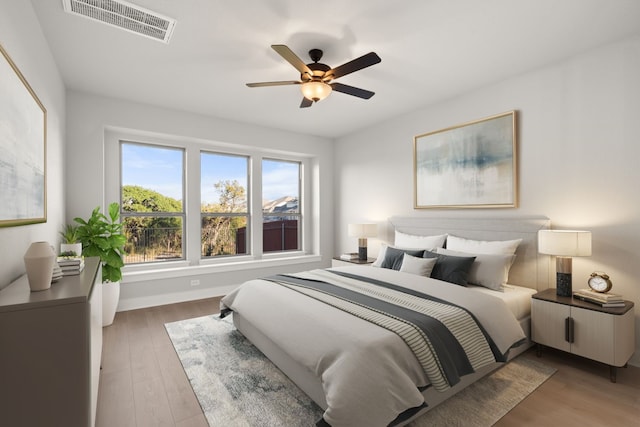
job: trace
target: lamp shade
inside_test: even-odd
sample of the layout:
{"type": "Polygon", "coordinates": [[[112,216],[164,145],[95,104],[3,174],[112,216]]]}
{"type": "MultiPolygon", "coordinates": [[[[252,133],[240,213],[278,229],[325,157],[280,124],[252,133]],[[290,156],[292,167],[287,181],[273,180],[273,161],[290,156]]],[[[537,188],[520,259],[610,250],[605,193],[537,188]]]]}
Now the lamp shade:
{"type": "Polygon", "coordinates": [[[361,238],[376,237],[377,235],[377,224],[348,224],[348,236],[353,237],[361,238]]]}
{"type": "Polygon", "coordinates": [[[301,89],[304,97],[315,102],[322,100],[330,94],[332,90],[331,86],[321,81],[310,81],[302,84],[301,89]]]}
{"type": "Polygon", "coordinates": [[[591,236],[591,232],[587,231],[567,230],[540,230],[538,233],[538,252],[544,254],[567,257],[582,256],[590,256],[592,253],[591,236]]]}

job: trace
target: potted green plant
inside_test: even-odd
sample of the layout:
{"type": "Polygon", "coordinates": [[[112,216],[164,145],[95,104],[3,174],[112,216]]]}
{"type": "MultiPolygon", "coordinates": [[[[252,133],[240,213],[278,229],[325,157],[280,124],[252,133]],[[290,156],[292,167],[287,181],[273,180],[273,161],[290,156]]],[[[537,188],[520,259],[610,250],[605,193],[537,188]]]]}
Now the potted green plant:
{"type": "Polygon", "coordinates": [[[126,241],[126,237],[122,234],[122,225],[119,220],[120,209],[118,203],[113,202],[108,206],[108,216],[100,212],[100,207],[95,208],[87,221],[81,218],[74,218],[75,222],[79,224],[77,231],[79,240],[83,243],[82,255],[89,257],[94,256],[99,257],[102,263],[103,301],[103,327],[112,324],[117,307],[120,291],[121,270],[124,265],[122,258],[126,241]]]}
{"type": "Polygon", "coordinates": [[[60,256],[80,256],[82,253],[82,244],[79,240],[78,231],[78,225],[68,224],[59,232],[62,238],[62,242],[60,245],[60,256]]]}

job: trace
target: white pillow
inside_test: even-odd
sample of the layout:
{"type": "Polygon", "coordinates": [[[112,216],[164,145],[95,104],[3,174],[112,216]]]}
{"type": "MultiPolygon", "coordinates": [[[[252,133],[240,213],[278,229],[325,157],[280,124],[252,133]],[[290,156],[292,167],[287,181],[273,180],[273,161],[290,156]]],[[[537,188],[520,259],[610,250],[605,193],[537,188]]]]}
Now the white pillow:
{"type": "Polygon", "coordinates": [[[381,267],[383,261],[384,261],[386,250],[388,245],[387,245],[383,243],[380,247],[377,258],[371,266],[376,267],[381,267]]]}
{"type": "Polygon", "coordinates": [[[432,271],[436,263],[437,258],[421,258],[410,255],[406,253],[403,255],[403,259],[401,267],[399,271],[423,276],[430,277],[432,271]]]}
{"type": "Polygon", "coordinates": [[[450,235],[447,238],[447,249],[456,251],[480,254],[501,254],[514,255],[519,244],[521,243],[522,239],[509,240],[503,241],[486,241],[467,239],[450,235]]]}
{"type": "Polygon", "coordinates": [[[502,289],[502,285],[507,282],[509,271],[517,255],[501,254],[487,254],[464,252],[454,251],[441,248],[437,248],[435,253],[453,256],[461,256],[465,257],[472,256],[476,257],[468,273],[467,283],[479,285],[498,291],[502,289]]]}
{"type": "Polygon", "coordinates": [[[395,246],[407,249],[423,249],[432,250],[438,247],[443,247],[448,234],[432,236],[426,236],[412,235],[400,232],[396,230],[395,233],[395,246]]]}

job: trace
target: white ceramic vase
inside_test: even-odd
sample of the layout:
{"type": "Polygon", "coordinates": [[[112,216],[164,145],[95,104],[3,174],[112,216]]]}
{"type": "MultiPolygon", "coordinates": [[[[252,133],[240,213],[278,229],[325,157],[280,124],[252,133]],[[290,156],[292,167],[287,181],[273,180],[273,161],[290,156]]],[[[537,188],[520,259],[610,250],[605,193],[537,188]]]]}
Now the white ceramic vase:
{"type": "Polygon", "coordinates": [[[120,288],[120,281],[116,282],[102,282],[102,311],[103,327],[109,326],[113,323],[115,316],[119,300],[120,288]]]}
{"type": "Polygon", "coordinates": [[[24,262],[31,291],[42,291],[50,288],[52,279],[53,269],[56,258],[56,254],[48,242],[33,242],[24,255],[24,262]]]}

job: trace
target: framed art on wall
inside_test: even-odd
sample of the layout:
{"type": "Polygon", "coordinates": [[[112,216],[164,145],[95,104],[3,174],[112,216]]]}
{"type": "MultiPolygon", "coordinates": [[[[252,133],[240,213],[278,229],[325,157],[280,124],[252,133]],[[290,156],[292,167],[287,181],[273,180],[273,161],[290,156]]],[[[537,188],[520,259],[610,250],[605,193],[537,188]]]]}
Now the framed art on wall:
{"type": "Polygon", "coordinates": [[[46,222],[46,110],[24,77],[3,47],[0,47],[0,192],[2,199],[0,206],[0,227],[46,222]]]}
{"type": "Polygon", "coordinates": [[[517,206],[516,110],[500,114],[414,137],[414,209],[432,208],[512,208],[517,206]]]}

